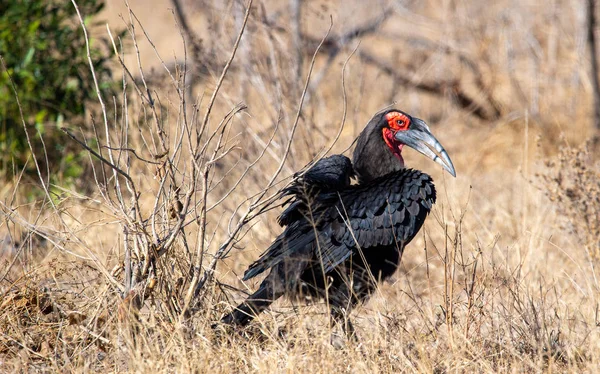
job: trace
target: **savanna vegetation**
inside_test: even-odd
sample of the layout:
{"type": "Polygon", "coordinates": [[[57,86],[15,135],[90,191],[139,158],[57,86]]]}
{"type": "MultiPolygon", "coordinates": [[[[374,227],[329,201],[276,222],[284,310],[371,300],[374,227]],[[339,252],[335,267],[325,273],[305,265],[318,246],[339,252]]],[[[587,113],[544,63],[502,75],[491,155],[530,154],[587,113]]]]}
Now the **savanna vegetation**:
{"type": "Polygon", "coordinates": [[[255,1],[109,0],[101,13],[101,1],[73,0],[52,14],[37,1],[13,2],[36,12],[0,12],[0,125],[1,169],[0,207],[0,371],[213,372],[596,372],[600,366],[600,287],[597,270],[600,259],[600,167],[595,106],[597,80],[590,52],[596,26],[588,12],[593,1],[337,1],[255,1]],[[407,165],[433,175],[439,199],[420,234],[406,249],[398,273],[352,314],[359,341],[347,340],[342,348],[330,345],[332,327],[324,304],[308,305],[282,300],[246,329],[234,332],[210,327],[257,284],[241,282],[243,272],[281,230],[275,223],[280,209],[276,195],[306,163],[326,154],[347,152],[358,133],[376,111],[392,105],[427,121],[454,161],[458,178],[449,178],[436,164],[409,149],[404,156],[407,165]],[[38,31],[51,16],[58,17],[48,25],[65,38],[38,31]]]}

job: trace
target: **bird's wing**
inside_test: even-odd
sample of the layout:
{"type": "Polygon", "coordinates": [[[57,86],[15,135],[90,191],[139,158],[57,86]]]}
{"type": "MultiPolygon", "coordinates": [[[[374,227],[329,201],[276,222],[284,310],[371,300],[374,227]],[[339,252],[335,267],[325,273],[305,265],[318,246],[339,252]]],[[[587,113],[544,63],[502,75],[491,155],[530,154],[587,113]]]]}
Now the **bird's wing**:
{"type": "Polygon", "coordinates": [[[400,251],[417,234],[436,199],[436,192],[430,176],[421,172],[409,169],[390,175],[363,187],[347,191],[340,195],[340,201],[333,208],[328,210],[329,217],[319,232],[319,248],[317,248],[317,259],[321,262],[325,272],[330,271],[360,249],[364,251],[380,246],[397,245],[400,251]]]}
{"type": "Polygon", "coordinates": [[[343,155],[333,155],[328,157],[323,158],[310,167],[303,177],[304,181],[310,185],[317,186],[330,190],[340,190],[350,185],[350,177],[354,175],[351,160],[347,157],[343,155]]]}
{"type": "Polygon", "coordinates": [[[413,170],[404,170],[375,181],[365,186],[353,186],[345,190],[321,195],[320,205],[310,211],[310,218],[303,214],[303,218],[292,222],[261,256],[258,260],[252,263],[244,275],[244,280],[254,277],[284,260],[302,259],[322,262],[325,273],[331,270],[356,252],[358,248],[365,250],[377,246],[397,244],[401,248],[414,237],[422,225],[435,200],[435,190],[431,178],[426,174],[413,170]]]}
{"type": "Polygon", "coordinates": [[[307,202],[321,204],[323,203],[323,198],[327,199],[326,192],[339,191],[350,186],[350,180],[354,173],[350,159],[342,155],[334,155],[321,159],[312,165],[308,165],[308,170],[302,175],[297,174],[293,183],[288,187],[282,191],[282,196],[293,196],[282,204],[284,205],[289,204],[287,208],[282,212],[278,219],[279,226],[286,226],[295,221],[302,218],[307,202]]]}
{"type": "Polygon", "coordinates": [[[260,274],[266,270],[276,265],[285,259],[290,259],[293,257],[299,260],[310,260],[312,257],[312,250],[315,240],[315,230],[303,220],[297,220],[288,225],[285,229],[260,257],[260,258],[250,265],[244,274],[243,280],[248,280],[260,274]]]}

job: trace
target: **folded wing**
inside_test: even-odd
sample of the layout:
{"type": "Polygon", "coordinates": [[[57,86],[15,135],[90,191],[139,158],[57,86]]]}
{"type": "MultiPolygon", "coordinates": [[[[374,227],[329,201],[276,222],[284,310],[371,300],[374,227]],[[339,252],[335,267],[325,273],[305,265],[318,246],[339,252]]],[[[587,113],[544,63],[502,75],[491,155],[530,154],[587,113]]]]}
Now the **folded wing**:
{"type": "Polygon", "coordinates": [[[366,251],[381,246],[397,245],[400,251],[412,240],[422,225],[436,198],[435,191],[431,178],[425,174],[410,168],[388,175],[365,185],[357,186],[348,185],[338,191],[326,190],[313,196],[310,203],[297,197],[281,216],[286,215],[285,223],[287,227],[258,260],[251,265],[244,275],[246,281],[285,260],[299,259],[317,261],[322,264],[326,273],[332,270],[359,250],[366,251]]]}

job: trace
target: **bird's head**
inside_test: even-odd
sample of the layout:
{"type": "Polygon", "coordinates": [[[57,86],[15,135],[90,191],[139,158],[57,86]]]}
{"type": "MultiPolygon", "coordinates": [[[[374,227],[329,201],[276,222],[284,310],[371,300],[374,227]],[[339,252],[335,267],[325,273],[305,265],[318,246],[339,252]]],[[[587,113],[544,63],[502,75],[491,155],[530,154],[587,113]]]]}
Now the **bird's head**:
{"type": "Polygon", "coordinates": [[[411,116],[403,112],[394,109],[386,112],[383,116],[384,125],[382,131],[383,138],[392,153],[397,157],[401,157],[401,150],[404,145],[408,146],[430,158],[439,164],[454,177],[456,177],[455,169],[451,160],[447,153],[441,144],[432,134],[426,123],[422,120],[411,116]]]}
{"type": "Polygon", "coordinates": [[[378,113],[373,117],[360,136],[354,154],[355,169],[361,179],[368,180],[405,167],[401,149],[405,146],[410,147],[430,158],[440,165],[453,176],[457,176],[451,160],[444,148],[432,134],[426,123],[422,120],[411,116],[397,109],[390,109],[378,113]]]}

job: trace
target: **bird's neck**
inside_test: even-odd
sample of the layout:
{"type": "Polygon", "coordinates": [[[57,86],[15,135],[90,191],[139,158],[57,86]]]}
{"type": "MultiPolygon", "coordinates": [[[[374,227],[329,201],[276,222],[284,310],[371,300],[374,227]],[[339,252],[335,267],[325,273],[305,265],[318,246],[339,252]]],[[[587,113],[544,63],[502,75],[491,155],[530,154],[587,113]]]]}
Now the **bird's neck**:
{"type": "Polygon", "coordinates": [[[381,139],[379,144],[364,144],[361,148],[357,148],[354,153],[353,162],[355,172],[358,178],[359,184],[367,183],[375,179],[396,171],[404,169],[404,161],[400,152],[395,153],[391,152],[388,146],[381,139]]]}

